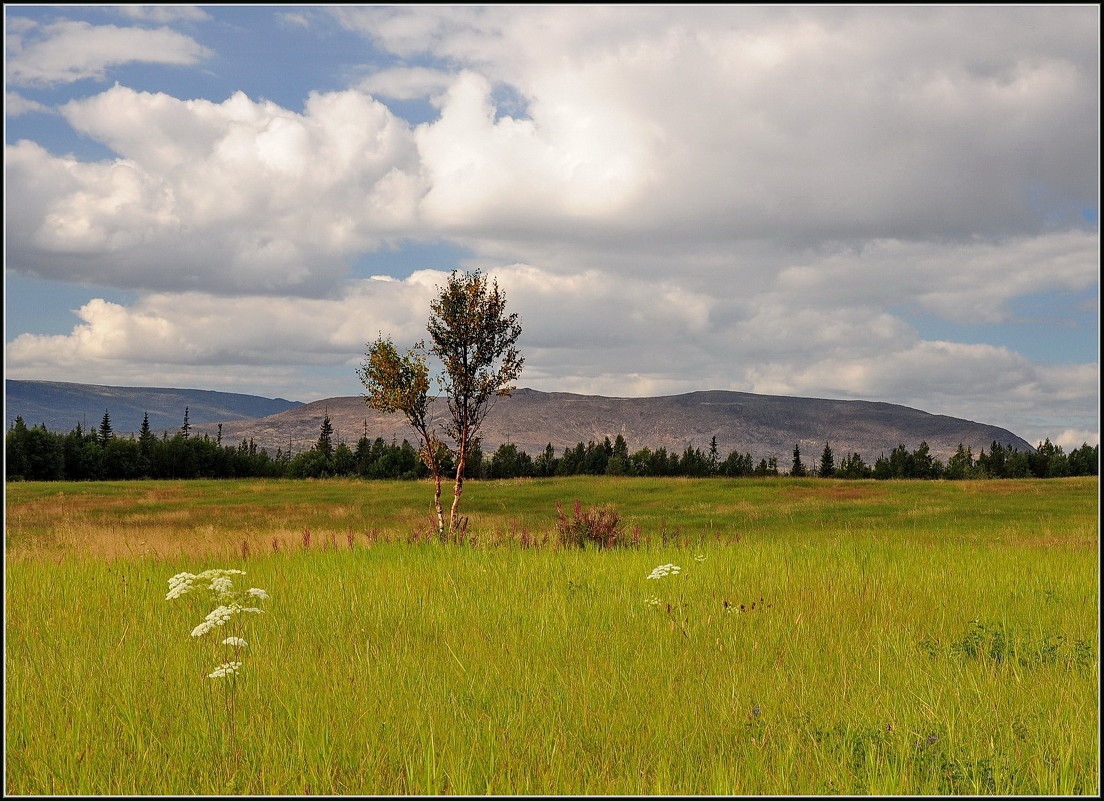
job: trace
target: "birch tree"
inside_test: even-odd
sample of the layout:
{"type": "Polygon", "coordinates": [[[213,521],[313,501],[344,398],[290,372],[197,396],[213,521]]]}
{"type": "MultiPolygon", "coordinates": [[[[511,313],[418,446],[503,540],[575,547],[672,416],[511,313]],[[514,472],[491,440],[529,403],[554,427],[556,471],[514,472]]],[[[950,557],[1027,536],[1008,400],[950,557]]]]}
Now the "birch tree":
{"type": "Polygon", "coordinates": [[[448,405],[449,418],[444,431],[455,444],[455,482],[449,522],[450,533],[456,537],[459,527],[459,505],[463,490],[464,470],[470,448],[476,440],[484,420],[498,398],[511,395],[525,360],[515,345],[522,330],[516,313],[506,313],[506,298],[495,280],[488,279],[479,272],[461,273],[454,271],[431,305],[431,314],[427,328],[432,342],[431,353],[440,359],[443,369],[439,382],[448,405]]]}
{"type": "Polygon", "coordinates": [[[516,313],[507,313],[505,296],[495,280],[486,278],[479,271],[468,273],[453,272],[432,303],[427,329],[432,343],[428,350],[423,342],[401,355],[390,340],[381,336],[369,346],[366,360],[357,372],[368,392],[365,402],[373,409],[387,413],[402,412],[421,439],[420,457],[432,473],[435,483],[434,505],[437,516],[439,537],[446,538],[446,528],[441,495],[443,457],[451,454],[455,470],[453,500],[448,518],[447,535],[456,539],[461,532],[459,509],[467,463],[479,440],[480,428],[497,398],[511,395],[525,360],[515,345],[522,331],[516,313]],[[442,433],[455,444],[446,446],[431,421],[429,389],[430,377],[427,354],[439,358],[442,370],[436,382],[448,406],[442,433]]]}

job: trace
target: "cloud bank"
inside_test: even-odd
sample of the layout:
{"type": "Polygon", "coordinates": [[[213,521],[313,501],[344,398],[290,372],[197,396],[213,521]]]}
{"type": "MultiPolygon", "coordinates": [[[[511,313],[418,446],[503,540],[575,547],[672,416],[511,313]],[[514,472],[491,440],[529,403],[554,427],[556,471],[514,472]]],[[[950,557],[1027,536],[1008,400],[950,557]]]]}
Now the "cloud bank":
{"type": "MultiPolygon", "coordinates": [[[[357,256],[413,242],[447,242],[472,255],[456,266],[494,273],[523,322],[527,386],[633,397],[714,388],[778,394],[883,400],[1006,426],[1031,440],[1038,432],[1097,441],[1098,364],[1058,359],[1041,364],[1000,343],[925,338],[911,317],[920,313],[968,327],[1014,322],[1016,301],[1039,294],[1079,296],[1098,288],[1099,35],[1094,8],[530,7],[338,7],[331,12],[338,24],[395,58],[335,91],[314,91],[297,111],[240,92],[221,100],[180,97],[116,84],[68,101],[56,110],[74,131],[109,148],[114,158],[88,162],[25,139],[6,146],[8,268],[41,279],[140,291],[130,306],[94,299],[75,312],[81,321],[65,335],[17,334],[7,344],[9,375],[107,383],[157,383],[156,376],[192,376],[203,385],[304,399],[357,392],[353,368],[379,330],[410,343],[422,336],[432,290],[446,275],[429,269],[378,281],[356,273],[357,256]],[[425,100],[437,113],[416,125],[392,112],[392,100],[425,100]]],[[[109,77],[112,65],[135,61],[190,66],[211,55],[197,40],[169,30],[61,22],[17,30],[7,78],[14,88],[109,77]]]]}

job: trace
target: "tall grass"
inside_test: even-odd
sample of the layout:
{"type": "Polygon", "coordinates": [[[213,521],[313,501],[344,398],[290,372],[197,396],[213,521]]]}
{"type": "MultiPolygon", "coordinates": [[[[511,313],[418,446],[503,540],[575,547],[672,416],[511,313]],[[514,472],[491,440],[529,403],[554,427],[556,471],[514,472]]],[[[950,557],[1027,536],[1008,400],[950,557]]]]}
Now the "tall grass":
{"type": "MultiPolygon", "coordinates": [[[[968,504],[954,490],[928,494],[926,486],[879,484],[875,498],[833,499],[833,483],[728,485],[733,513],[705,493],[713,482],[611,483],[619,510],[637,516],[651,542],[636,549],[524,548],[504,533],[499,548],[484,522],[474,545],[409,544],[402,511],[375,499],[379,519],[399,521],[373,540],[335,538],[336,548],[311,506],[278,508],[319,534],[309,548],[291,539],[278,553],[258,548],[246,559],[228,557],[241,538],[229,532],[205,555],[88,558],[74,546],[36,547],[25,523],[14,559],[10,542],[6,589],[6,791],[11,794],[1096,794],[1099,789],[1097,541],[1086,512],[1095,507],[1095,488],[1088,484],[1025,483],[1019,493],[973,493],[968,504]],[[211,654],[188,634],[208,609],[164,601],[168,577],[180,572],[235,566],[246,571],[245,584],[268,589],[267,613],[250,621],[251,655],[242,672],[235,707],[241,754],[229,754],[221,737],[220,683],[207,677],[211,654]],[[657,533],[661,525],[687,525],[667,546],[657,533]],[[679,573],[646,578],[657,565],[675,563],[679,573]]],[[[473,522],[494,514],[503,531],[537,528],[511,492],[546,493],[539,506],[547,525],[555,524],[554,500],[611,501],[580,483],[480,486],[469,507],[473,522]]],[[[97,524],[69,509],[74,532],[95,532],[97,524]]],[[[119,506],[116,536],[134,536],[119,506]]],[[[9,511],[43,499],[9,498],[9,511]]],[[[256,520],[268,521],[265,502],[256,506],[256,520]]]]}

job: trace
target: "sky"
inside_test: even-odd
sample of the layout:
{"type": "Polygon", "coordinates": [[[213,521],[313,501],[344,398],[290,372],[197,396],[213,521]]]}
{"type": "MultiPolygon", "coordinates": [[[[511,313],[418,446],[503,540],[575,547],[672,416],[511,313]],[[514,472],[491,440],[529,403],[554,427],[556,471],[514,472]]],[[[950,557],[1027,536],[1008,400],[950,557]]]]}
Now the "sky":
{"type": "Polygon", "coordinates": [[[5,5],[5,378],[202,389],[308,401],[364,393],[356,371],[381,333],[403,349],[425,338],[430,302],[454,269],[493,276],[522,325],[523,388],[637,398],[715,389],[775,395],[887,402],[1004,427],[1035,445],[1047,439],[1068,449],[1099,442],[1099,346],[1100,8],[1093,5],[928,6],[548,5],[137,6],[5,5]]]}

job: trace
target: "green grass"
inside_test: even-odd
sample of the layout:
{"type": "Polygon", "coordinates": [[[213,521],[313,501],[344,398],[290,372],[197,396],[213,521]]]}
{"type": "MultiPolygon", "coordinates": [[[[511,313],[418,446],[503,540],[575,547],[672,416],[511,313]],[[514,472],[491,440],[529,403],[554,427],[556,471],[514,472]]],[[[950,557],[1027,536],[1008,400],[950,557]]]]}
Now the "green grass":
{"type": "Polygon", "coordinates": [[[426,519],[426,484],[249,482],[117,485],[8,486],[19,542],[9,544],[6,580],[6,792],[13,794],[1096,794],[1099,789],[1098,560],[1095,481],[951,483],[774,481],[568,481],[475,483],[464,497],[476,545],[407,544],[408,526],[426,519]],[[220,661],[215,634],[197,640],[188,634],[212,606],[192,596],[164,601],[169,576],[213,567],[244,568],[246,585],[268,590],[267,614],[249,618],[251,651],[237,687],[238,751],[226,743],[224,684],[205,676],[220,661]],[[637,550],[521,548],[510,531],[551,529],[557,502],[612,503],[652,540],[637,550]],[[140,520],[201,547],[199,554],[155,558],[96,549],[109,539],[139,536],[140,520]],[[315,545],[260,549],[243,561],[239,526],[267,540],[278,526],[315,528],[315,545]],[[71,534],[50,539],[43,520],[60,503],[71,534]],[[682,566],[680,574],[649,581],[651,569],[666,562],[682,566]],[[354,548],[339,534],[333,550],[325,537],[355,526],[354,548]],[[663,524],[684,534],[665,547],[659,534],[663,524]],[[325,504],[357,510],[328,517],[325,504]],[[82,552],[77,533],[98,546],[82,552]],[[382,532],[370,547],[364,529],[382,532]]]}
{"type": "MultiPolygon", "coordinates": [[[[640,528],[644,536],[659,540],[663,531],[682,540],[750,538],[756,541],[852,537],[934,543],[949,541],[1098,547],[1097,479],[936,482],[845,481],[808,479],[752,479],[718,480],[575,477],[564,479],[467,482],[460,511],[471,519],[470,533],[487,542],[526,531],[533,535],[554,534],[557,502],[569,511],[575,498],[588,505],[613,504],[623,516],[625,529],[640,528]]],[[[315,541],[345,541],[350,531],[359,539],[373,530],[387,538],[405,538],[430,526],[432,489],[430,482],[244,480],[236,481],[65,482],[15,483],[7,485],[6,557],[124,557],[240,553],[243,540],[253,554],[270,549],[273,537],[284,547],[298,543],[307,528],[315,541]]]]}

